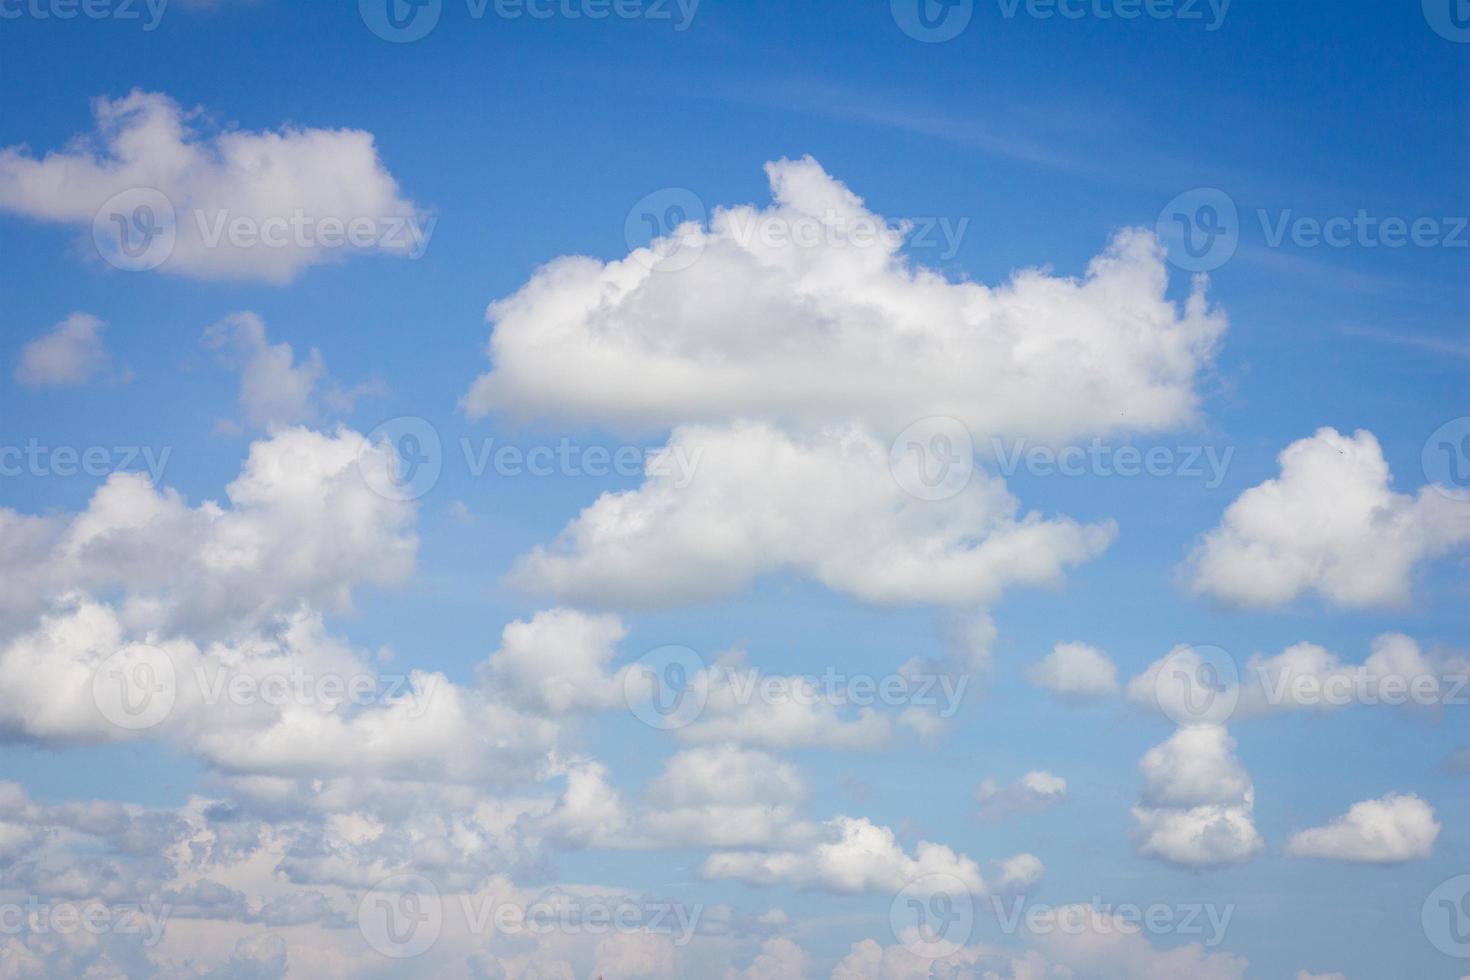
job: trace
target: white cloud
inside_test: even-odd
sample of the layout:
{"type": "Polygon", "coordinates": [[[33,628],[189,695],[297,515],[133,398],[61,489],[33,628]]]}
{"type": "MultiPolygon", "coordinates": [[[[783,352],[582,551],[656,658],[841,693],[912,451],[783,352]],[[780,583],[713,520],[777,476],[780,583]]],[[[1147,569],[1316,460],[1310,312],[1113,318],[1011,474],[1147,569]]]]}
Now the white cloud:
{"type": "Polygon", "coordinates": [[[1315,594],[1334,604],[1347,607],[1402,606],[1410,601],[1414,573],[1421,563],[1457,550],[1470,540],[1470,504],[1433,488],[1423,487],[1416,496],[1393,492],[1391,473],[1374,434],[1361,429],[1350,438],[1328,427],[1291,445],[1280,454],[1281,475],[1248,490],[1226,509],[1221,525],[1207,534],[1191,554],[1186,568],[1193,591],[1240,606],[1266,608],[1282,606],[1305,594],[1315,594]]]}
{"type": "MultiPolygon", "coordinates": [[[[114,474],[94,494],[86,510],[70,517],[28,517],[0,507],[0,525],[8,539],[0,549],[0,608],[25,623],[54,599],[76,589],[121,594],[123,619],[132,628],[157,628],[172,624],[221,629],[230,622],[261,621],[304,603],[335,609],[348,608],[354,585],[399,583],[413,566],[418,541],[412,531],[414,506],[375,494],[364,474],[387,473],[394,462],[383,448],[370,445],[362,435],[343,429],[331,435],[289,428],[253,444],[240,475],[225,488],[230,507],[209,500],[192,509],[175,490],[158,490],[138,474],[114,474]]],[[[0,636],[5,633],[6,617],[0,617],[0,636]]]]}
{"type": "Polygon", "coordinates": [[[536,613],[530,621],[516,621],[503,629],[500,648],[489,658],[484,675],[485,684],[508,698],[541,712],[557,716],[577,711],[601,710],[622,704],[621,672],[614,674],[609,669],[617,644],[625,638],[627,631],[616,615],[590,615],[567,609],[553,609],[536,613]]]}
{"type": "Polygon", "coordinates": [[[797,851],[719,851],[705,860],[701,873],[708,878],[736,878],[755,885],[781,885],[846,894],[887,891],[896,893],[925,875],[942,874],[958,880],[976,897],[989,893],[976,862],[942,845],[920,840],[912,856],[900,846],[892,830],[861,818],[839,816],[822,824],[816,840],[797,851]]]}
{"type": "MultiPolygon", "coordinates": [[[[174,210],[176,240],[159,270],[204,279],[238,279],[285,283],[310,266],[341,260],[347,252],[372,250],[404,254],[423,243],[411,240],[408,227],[423,228],[427,220],[412,202],[402,197],[396,182],[380,162],[372,135],[360,130],[296,128],[259,132],[226,130],[203,136],[191,126],[199,113],[187,112],[166,95],[135,90],[121,99],[99,98],[92,103],[97,129],[38,159],[22,146],[0,149],[0,208],[44,220],[91,228],[100,209],[117,195],[147,187],[162,194],[174,210]],[[330,222],[372,222],[378,237],[367,245],[335,244],[330,222]],[[241,218],[253,228],[268,229],[267,222],[283,223],[281,240],[250,242],[220,231],[241,218]]],[[[157,228],[167,223],[156,208],[152,216],[157,228]]],[[[137,202],[127,200],[125,219],[137,202]]]]}
{"type": "Polygon", "coordinates": [[[887,448],[857,430],[830,430],[798,440],[762,424],[721,429],[690,427],[675,429],[669,449],[700,461],[691,484],[679,487],[673,474],[657,469],[638,490],[604,494],[563,530],[553,546],[533,550],[517,562],[511,579],[521,586],[570,600],[612,605],[648,605],[705,600],[735,593],[759,575],[789,570],[802,572],[832,589],[875,603],[975,603],[993,601],[1008,585],[1056,585],[1066,567],[1099,554],[1115,536],[1112,523],[1082,526],[1068,519],[1018,514],[1019,505],[1000,482],[977,473],[962,494],[940,506],[908,496],[889,474],[887,448]]]}
{"type": "Polygon", "coordinates": [[[1244,717],[1296,710],[1330,711],[1353,705],[1426,706],[1464,702],[1470,677],[1470,656],[1437,648],[1426,653],[1415,640],[1402,634],[1386,633],[1373,639],[1369,656],[1359,665],[1344,663],[1338,655],[1314,643],[1297,643],[1271,658],[1253,654],[1246,667],[1238,713],[1244,717]]]}
{"type": "Polygon", "coordinates": [[[1429,804],[1414,794],[1390,794],[1382,798],[1354,803],[1346,814],[1327,825],[1298,832],[1288,841],[1287,852],[1295,856],[1365,863],[1395,863],[1429,858],[1441,829],[1429,804]]]}
{"type": "Polygon", "coordinates": [[[1199,725],[1179,728],[1166,742],[1149,750],[1139,764],[1146,782],[1142,802],[1133,808],[1137,853],[1187,867],[1205,868],[1245,862],[1264,846],[1253,822],[1254,785],[1234,754],[1235,743],[1223,727],[1199,725]]]}
{"type": "Polygon", "coordinates": [[[810,427],[855,422],[888,440],[918,418],[944,414],[964,421],[975,438],[1022,433],[1035,439],[1174,428],[1195,418],[1195,378],[1208,364],[1226,322],[1196,290],[1182,312],[1166,298],[1167,272],[1162,248],[1148,232],[1124,231],[1079,281],[1028,269],[1002,287],[950,281],[932,270],[912,267],[899,251],[901,234],[860,235],[885,223],[813,159],[767,164],[774,202],[769,208],[716,208],[708,232],[688,224],[675,235],[686,251],[672,257],[681,267],[696,249],[699,261],[676,272],[658,268],[657,253],[646,248],[609,264],[575,256],[551,261],[514,295],[491,305],[493,370],[474,383],[463,403],[472,416],[492,412],[652,428],[744,418],[810,427]],[[768,238],[771,229],[799,232],[783,241],[768,238]]]}
{"type": "Polygon", "coordinates": [[[990,778],[984,781],[977,792],[981,820],[996,822],[1014,815],[1040,812],[1057,806],[1066,800],[1067,786],[1065,779],[1044,771],[1031,771],[1015,782],[1003,787],[990,778]]]}
{"type": "Polygon", "coordinates": [[[1118,692],[1117,667],[1103,651],[1083,643],[1071,642],[1057,644],[1051,653],[1042,660],[1026,669],[1026,677],[1033,685],[1047,690],[1065,700],[1082,702],[1110,696],[1118,692]]]}
{"type": "Polygon", "coordinates": [[[16,381],[25,386],[34,388],[84,385],[106,369],[110,359],[101,335],[106,326],[102,320],[89,314],[77,312],[70,315],[45,334],[27,343],[21,352],[14,374],[16,381]]]}

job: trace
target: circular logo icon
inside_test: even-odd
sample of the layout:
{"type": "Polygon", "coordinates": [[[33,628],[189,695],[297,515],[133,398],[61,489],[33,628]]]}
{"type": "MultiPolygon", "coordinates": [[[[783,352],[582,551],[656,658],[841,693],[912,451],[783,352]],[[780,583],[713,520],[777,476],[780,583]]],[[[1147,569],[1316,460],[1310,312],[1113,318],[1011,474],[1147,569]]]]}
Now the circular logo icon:
{"type": "Polygon", "coordinates": [[[915,40],[927,43],[938,43],[951,40],[960,34],[968,27],[974,12],[974,0],[891,0],[891,13],[896,23],[903,32],[915,40]]]}
{"type": "Polygon", "coordinates": [[[368,441],[359,454],[357,463],[360,474],[370,488],[384,498],[399,501],[415,500],[429,493],[437,483],[442,471],[442,444],[436,428],[424,418],[404,416],[387,420],[373,429],[367,436],[368,441]]]}
{"type": "Polygon", "coordinates": [[[1455,499],[1470,500],[1470,417],[1462,417],[1448,422],[1437,429],[1424,444],[1421,460],[1424,474],[1428,482],[1441,492],[1455,499]]]}
{"type": "Polygon", "coordinates": [[[99,255],[109,264],[124,271],[134,272],[147,271],[160,267],[172,254],[177,240],[176,213],[172,203],[161,191],[146,186],[123,191],[108,199],[96,212],[93,223],[93,241],[99,255]]]}
{"type": "Polygon", "coordinates": [[[358,910],[359,929],[370,947],[381,955],[400,959],[418,956],[429,950],[437,940],[443,924],[442,902],[437,890],[427,878],[416,874],[398,874],[382,880],[360,899],[358,910]]]}
{"type": "Polygon", "coordinates": [[[973,442],[967,427],[960,421],[951,417],[935,416],[916,421],[901,433],[890,446],[889,467],[894,479],[902,489],[912,496],[925,501],[940,501],[952,498],[964,490],[973,476],[975,466],[973,442]]]}
{"type": "Polygon", "coordinates": [[[1470,43],[1470,0],[1422,0],[1422,8],[1426,20],[1436,33],[1449,40],[1458,43],[1470,43]]]}
{"type": "Polygon", "coordinates": [[[1447,956],[1458,958],[1470,958],[1470,874],[1462,874],[1442,882],[1428,895],[1421,909],[1421,923],[1425,935],[1436,949],[1447,956]]]}
{"type": "Polygon", "coordinates": [[[134,644],[115,652],[99,665],[92,677],[92,694],[95,705],[102,716],[115,726],[130,731],[149,729],[163,722],[171,713],[177,697],[177,679],[173,663],[167,654],[159,648],[143,644],[134,644]]]}
{"type": "Polygon", "coordinates": [[[629,211],[625,220],[625,241],[641,263],[658,272],[676,272],[690,267],[698,260],[705,247],[704,227],[707,220],[707,211],[703,202],[693,191],[683,188],[664,188],[643,196],[629,211]]]}
{"type": "Polygon", "coordinates": [[[1228,652],[1215,645],[1177,646],[1160,664],[1154,679],[1154,699],[1160,711],[1179,725],[1217,725],[1225,723],[1233,714],[1240,697],[1238,664],[1228,652]]]}
{"type": "Polygon", "coordinates": [[[407,43],[419,40],[426,36],[437,26],[442,12],[442,0],[359,0],[360,17],[372,33],[385,40],[394,43],[407,43]]]}
{"type": "Polygon", "coordinates": [[[703,711],[708,697],[708,688],[701,675],[705,669],[704,660],[689,647],[670,645],[660,647],[646,653],[623,673],[623,694],[628,708],[638,719],[654,729],[671,730],[684,727],[695,721],[703,711]]]}
{"type": "Polygon", "coordinates": [[[1238,210],[1232,198],[1217,188],[1198,188],[1181,194],[1168,203],[1160,213],[1156,223],[1157,236],[1166,245],[1169,262],[1190,272],[1207,272],[1221,267],[1233,257],[1240,242],[1240,226],[1238,210]]]}
{"type": "Polygon", "coordinates": [[[937,959],[953,955],[967,943],[974,927],[974,900],[969,890],[959,878],[945,873],[932,873],[911,881],[894,899],[890,907],[890,926],[894,936],[910,952],[925,959],[937,959]]]}

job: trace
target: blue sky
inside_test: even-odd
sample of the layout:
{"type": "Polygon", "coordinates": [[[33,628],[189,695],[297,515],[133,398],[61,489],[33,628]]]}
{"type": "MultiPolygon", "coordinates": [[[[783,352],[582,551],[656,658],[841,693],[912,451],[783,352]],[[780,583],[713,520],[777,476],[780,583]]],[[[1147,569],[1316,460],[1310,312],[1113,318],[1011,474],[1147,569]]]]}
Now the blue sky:
{"type": "MultiPolygon", "coordinates": [[[[107,475],[23,472],[0,480],[0,574],[16,600],[0,606],[0,672],[12,672],[0,768],[31,803],[0,876],[9,902],[122,901],[175,909],[161,945],[93,952],[125,976],[257,966],[263,975],[408,975],[428,962],[448,975],[531,976],[985,976],[1020,976],[1027,952],[1079,976],[1463,977],[1470,962],[1445,952],[1420,910],[1438,884],[1470,871],[1464,705],[1237,710],[1203,796],[1172,805],[1150,797],[1140,760],[1191,726],[1132,696],[1130,683],[1182,644],[1223,647],[1240,667],[1306,642],[1360,666],[1383,634],[1403,634],[1447,690],[1465,673],[1467,503],[1431,461],[1466,434],[1470,47],[1434,5],[1246,1],[1124,20],[1121,1],[1049,6],[961,0],[957,36],[929,43],[901,29],[913,3],[704,2],[637,17],[497,16],[448,0],[425,38],[392,44],[369,29],[374,3],[173,2],[161,15],[56,18],[53,2],[0,0],[0,291],[0,447],[144,447],[169,454],[160,480],[188,509],[225,498],[253,450],[296,432],[325,459],[390,419],[422,418],[440,440],[438,480],[411,500],[284,490],[300,460],[255,474],[284,496],[246,535],[280,533],[271,562],[213,580],[209,522],[155,515],[141,531],[118,507],[120,543],[79,560],[66,542],[107,475]],[[76,699],[32,657],[88,664],[103,651],[36,640],[82,601],[108,608],[130,643],[191,645],[203,663],[282,640],[291,616],[320,620],[310,663],[337,663],[334,642],[368,670],[428,672],[515,715],[515,731],[555,727],[536,764],[438,776],[435,763],[328,759],[329,751],[268,758],[258,715],[202,714],[137,733],[70,717],[76,699]],[[444,896],[490,889],[440,877],[424,841],[473,812],[504,861],[460,855],[501,894],[600,888],[774,919],[670,953],[568,937],[532,953],[494,937],[445,935],[422,960],[376,955],[360,927],[181,911],[186,888],[217,881],[255,909],[298,888],[354,918],[368,880],[303,864],[302,854],[345,853],[380,875],[424,875],[444,896]],[[669,643],[705,659],[739,648],[762,674],[889,677],[914,658],[971,690],[964,708],[929,735],[902,723],[859,749],[767,732],[701,741],[642,725],[615,691],[624,666],[669,643]],[[123,271],[98,258],[90,216],[119,188],[93,104],[140,94],[118,118],[185,121],[181,145],[140,128],[140,165],[190,224],[190,208],[432,220],[422,256],[304,246],[273,267],[258,246],[219,250],[182,240],[159,270],[123,271]],[[557,279],[542,266],[565,255],[639,268],[636,203],[692,200],[784,223],[841,184],[873,215],[917,229],[878,272],[833,259],[837,288],[740,263],[713,229],[688,272],[656,270],[633,297],[584,268],[557,279]],[[814,854],[839,815],[889,829],[904,856],[936,843],[985,872],[967,954],[918,966],[888,916],[910,864],[847,889],[818,874],[717,873],[712,854],[814,854]],[[1011,514],[966,525],[958,504],[856,486],[820,442],[833,424],[886,453],[906,423],[944,415],[973,437],[981,471],[956,502],[996,480],[1055,534],[1056,574],[1020,572],[1048,543],[982,566],[958,560],[1011,514]],[[767,791],[739,804],[792,817],[756,845],[724,846],[708,826],[629,849],[571,827],[571,781],[599,766],[617,802],[584,817],[615,832],[674,757],[705,749],[767,791]],[[1052,906],[1092,902],[1231,907],[1229,931],[1197,961],[1160,958],[1201,938],[1164,930],[1107,954],[1001,928],[992,896],[1052,906]],[[558,713],[513,684],[501,631],[559,607],[616,647],[587,706],[558,713]],[[669,488],[658,511],[653,474],[476,474],[464,448],[557,446],[706,447],[695,483],[728,480],[708,497],[669,488]],[[1207,314],[1193,315],[1181,242],[1141,256],[1106,294],[1072,295],[1123,229],[1170,230],[1173,214],[1224,200],[1231,256],[1208,267],[1207,314]],[[1092,440],[1200,458],[1203,475],[1002,472],[996,442],[1085,446],[1092,440]],[[1147,847],[1139,807],[1171,821],[1210,805],[1243,813],[1259,843],[1210,854],[1147,847]],[[617,492],[651,508],[655,530],[526,570],[584,509],[617,492]],[[1001,288],[1020,270],[1045,270],[1005,315],[964,312],[902,290],[894,269],[1001,288]],[[1087,644],[1116,664],[1117,689],[1067,699],[1027,673],[1062,643],[1087,644]],[[128,822],[173,813],[184,827],[129,849],[58,814],[69,800],[122,804],[128,822]],[[174,849],[219,837],[207,801],[235,808],[258,834],[250,860],[179,864],[174,849]],[[976,792],[1039,771],[1066,779],[1064,796],[982,820],[976,792]],[[822,344],[873,329],[872,343],[937,330],[958,370],[822,344]],[[954,569],[899,582],[914,528],[949,528],[954,569]],[[1417,840],[1387,853],[1345,814],[1376,802],[1417,840]],[[790,439],[811,470],[745,460],[729,435],[749,422],[776,460],[790,439]],[[352,820],[419,842],[419,857],[341,837],[352,820]],[[1030,330],[1078,345],[1082,359],[1026,362],[1030,330]],[[1046,871],[1009,892],[992,863],[1024,852],[1046,871]],[[590,334],[561,331],[593,279],[604,289],[590,334]],[[68,892],[50,883],[69,864],[127,887],[68,892]],[[967,661],[944,638],[978,621],[995,631],[967,661]],[[897,951],[885,974],[852,958],[865,938],[897,951]],[[1313,242],[1313,224],[1362,216],[1339,245],[1313,242]],[[1385,245],[1383,221],[1421,227],[1420,244],[1385,245]],[[229,134],[280,134],[223,163],[229,134]],[[1236,765],[1248,773],[1250,801],[1224,802],[1236,765]],[[599,366],[598,330],[632,360],[599,366]],[[171,168],[164,150],[205,147],[191,168],[171,168]],[[797,187],[780,211],[763,166],[797,187]],[[482,375],[498,394],[479,409],[467,395],[482,375]],[[1325,855],[1296,835],[1336,827],[1325,855]],[[874,518],[827,534],[824,514],[874,518]],[[1115,528],[1106,541],[1084,546],[1076,527],[1115,528]],[[802,793],[764,786],[788,766],[802,793]],[[518,818],[502,828],[482,822],[492,804],[518,818]],[[341,803],[309,781],[340,778],[341,803]],[[383,553],[416,539],[402,568],[383,553]],[[253,158],[279,179],[244,178],[253,158]]],[[[69,975],[92,956],[21,931],[38,975],[69,975]]],[[[475,757],[445,722],[440,744],[410,726],[396,744],[475,757]]],[[[718,819],[734,802],[697,798],[718,819]]],[[[281,723],[288,745],[315,741],[281,723]]]]}

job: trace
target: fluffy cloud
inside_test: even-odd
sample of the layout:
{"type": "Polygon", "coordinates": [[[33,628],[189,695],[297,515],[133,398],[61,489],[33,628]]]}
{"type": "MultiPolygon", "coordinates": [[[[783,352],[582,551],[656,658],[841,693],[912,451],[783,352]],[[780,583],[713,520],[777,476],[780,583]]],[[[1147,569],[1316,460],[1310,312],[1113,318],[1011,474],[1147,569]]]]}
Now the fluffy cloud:
{"type": "Polygon", "coordinates": [[[1338,655],[1314,643],[1298,643],[1272,657],[1254,654],[1246,666],[1238,712],[1242,717],[1297,710],[1334,710],[1353,705],[1410,705],[1423,707],[1438,704],[1463,703],[1470,674],[1470,656],[1441,648],[1425,652],[1415,640],[1402,634],[1386,633],[1373,639],[1369,656],[1359,665],[1344,663],[1338,655]]]}
{"type": "Polygon", "coordinates": [[[1104,652],[1087,644],[1072,642],[1057,644],[1051,653],[1042,660],[1026,669],[1026,677],[1033,685],[1050,691],[1062,699],[1072,701],[1088,701],[1110,696],[1118,692],[1117,668],[1104,652]]]}
{"type": "Polygon", "coordinates": [[[758,885],[782,885],[847,894],[878,891],[897,892],[926,875],[941,874],[957,880],[975,896],[988,894],[988,887],[975,861],[944,846],[921,840],[912,856],[903,850],[891,829],[873,824],[865,819],[840,816],[822,824],[816,841],[798,851],[733,851],[713,853],[705,862],[701,872],[709,878],[734,878],[758,885]]]}
{"type": "Polygon", "coordinates": [[[988,822],[997,822],[1013,815],[1040,812],[1059,805],[1066,800],[1067,785],[1065,779],[1044,771],[1031,771],[1010,785],[1001,787],[994,780],[986,779],[977,792],[981,819],[988,822]]]}
{"type": "Polygon", "coordinates": [[[567,599],[601,604],[644,605],[712,599],[737,592],[758,575],[788,570],[801,571],[832,589],[874,603],[971,603],[993,601],[1009,585],[1055,585],[1065,568],[1100,553],[1115,535],[1112,523],[1082,526],[1068,519],[1023,515],[1002,482],[977,474],[960,495],[938,507],[908,495],[890,475],[888,449],[858,430],[830,430],[799,440],[763,424],[717,428],[687,427],[675,431],[668,450],[701,460],[691,483],[683,487],[656,463],[641,489],[603,495],[576,518],[549,548],[538,548],[518,561],[511,579],[524,587],[567,599]]]}
{"type": "Polygon", "coordinates": [[[243,279],[285,283],[310,266],[341,260],[349,252],[369,250],[408,255],[422,247],[427,218],[400,190],[380,161],[371,133],[344,129],[289,129],[261,132],[227,130],[203,136],[190,125],[199,114],[185,111],[166,95],[135,91],[120,99],[99,98],[93,103],[96,131],[38,159],[21,146],[0,149],[0,208],[43,220],[90,227],[110,200],[126,222],[144,205],[152,228],[173,229],[174,242],[159,270],[206,279],[243,279]],[[241,220],[265,236],[280,228],[279,240],[232,237],[227,226],[241,220]],[[357,221],[373,228],[356,242],[333,226],[357,221]]]}
{"type": "Polygon", "coordinates": [[[1254,790],[1252,782],[1234,754],[1235,743],[1222,726],[1183,726],[1164,743],[1149,750],[1139,764],[1146,783],[1142,802],[1133,808],[1137,853],[1187,867],[1212,867],[1245,862],[1264,846],[1253,823],[1254,790]]]}
{"type": "Polygon", "coordinates": [[[240,475],[226,488],[228,507],[211,500],[191,509],[175,490],[157,490],[140,474],[114,474],[94,494],[86,510],[69,518],[25,516],[0,507],[0,614],[0,636],[8,620],[26,622],[53,599],[76,589],[120,595],[123,620],[134,630],[175,626],[224,629],[231,623],[259,622],[307,603],[337,610],[348,606],[355,585],[399,583],[411,570],[416,552],[413,505],[385,498],[371,488],[373,475],[385,479],[395,462],[389,450],[345,429],[331,435],[290,428],[253,444],[240,475]]]}
{"type": "Polygon", "coordinates": [[[54,326],[45,334],[27,343],[21,351],[14,373],[15,378],[20,384],[34,388],[84,385],[107,367],[110,359],[101,335],[106,325],[99,318],[79,311],[54,326]]]}
{"type": "Polygon", "coordinates": [[[767,164],[774,202],[769,208],[716,208],[708,230],[685,224],[669,240],[606,264],[587,258],[560,258],[548,264],[514,295],[491,305],[493,370],[479,379],[463,400],[467,410],[650,427],[746,418],[810,427],[855,422],[888,439],[919,418],[943,414],[963,421],[976,439],[1006,433],[1040,439],[1178,427],[1194,418],[1196,376],[1208,363],[1226,322],[1196,290],[1181,311],[1165,297],[1168,277],[1162,247],[1140,230],[1122,233],[1079,281],[1028,269],[1000,288],[947,280],[935,271],[911,267],[900,251],[902,234],[896,230],[860,237],[886,223],[810,158],[767,164]]]}
{"type": "Polygon", "coordinates": [[[1427,486],[1414,495],[1394,493],[1390,471],[1374,434],[1360,429],[1351,438],[1325,427],[1311,437],[1291,444],[1279,456],[1281,475],[1246,491],[1226,509],[1221,525],[1207,534],[1191,554],[1186,569],[1193,591],[1245,607],[1280,607],[1305,594],[1315,594],[1334,604],[1347,607],[1402,606],[1410,600],[1413,576],[1420,563],[1450,553],[1470,541],[1470,503],[1427,486]]]}
{"type": "Polygon", "coordinates": [[[1287,846],[1288,853],[1295,856],[1363,863],[1395,863],[1429,858],[1441,828],[1430,805],[1414,794],[1390,794],[1382,798],[1353,804],[1346,814],[1325,826],[1301,831],[1293,835],[1287,846]]]}

